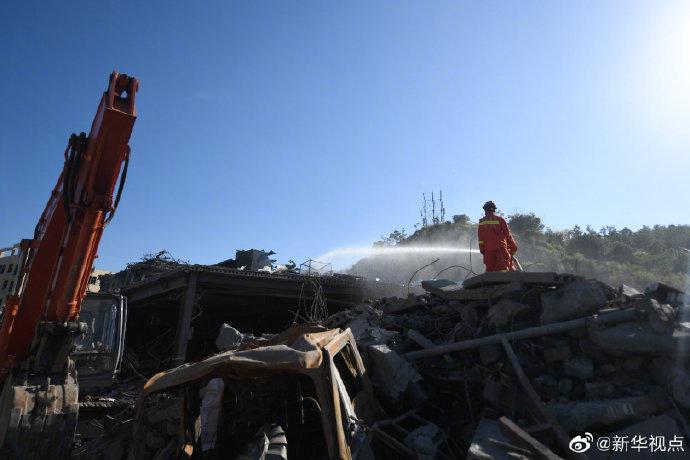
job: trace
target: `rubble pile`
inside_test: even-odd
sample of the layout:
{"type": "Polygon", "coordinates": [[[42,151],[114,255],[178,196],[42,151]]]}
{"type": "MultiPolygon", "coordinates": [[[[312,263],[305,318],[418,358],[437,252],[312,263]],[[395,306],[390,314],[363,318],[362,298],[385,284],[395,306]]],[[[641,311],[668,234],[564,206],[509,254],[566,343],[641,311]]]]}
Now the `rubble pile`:
{"type": "Polygon", "coordinates": [[[190,264],[185,260],[174,258],[166,249],[153,254],[145,254],[139,261],[128,263],[124,270],[117,273],[100,275],[101,292],[119,292],[134,284],[138,283],[166,272],[171,271],[190,264]]]}
{"type": "MultiPolygon", "coordinates": [[[[74,458],[173,458],[184,449],[207,458],[306,458],[449,459],[614,458],[637,453],[642,459],[661,451],[669,458],[687,457],[690,408],[690,368],[687,353],[690,337],[686,294],[665,284],[652,284],[643,293],[624,285],[615,289],[599,281],[558,273],[509,272],[487,273],[465,280],[462,284],[446,280],[422,281],[426,294],[375,299],[332,315],[321,324],[295,324],[279,334],[252,335],[225,323],[217,331],[214,354],[158,373],[147,381],[138,373],[103,395],[83,398],[74,458]],[[107,406],[107,417],[95,417],[101,405],[107,406]]],[[[125,362],[133,368],[134,355],[130,352],[125,362]]],[[[157,355],[153,347],[142,347],[149,355],[157,355]]]]}
{"type": "MultiPolygon", "coordinates": [[[[636,453],[649,454],[651,436],[664,437],[666,455],[686,456],[690,402],[690,376],[687,353],[690,326],[683,292],[657,282],[642,293],[626,286],[615,289],[597,281],[555,273],[508,272],[483,274],[466,280],[463,285],[442,279],[422,282],[427,294],[371,301],[329,317],[326,326],[351,329],[385,415],[370,427],[375,439],[397,455],[413,458],[571,458],[601,437],[637,439],[644,443],[636,453]]],[[[611,445],[608,452],[592,448],[585,454],[590,458],[605,458],[617,450],[611,445]]]]}

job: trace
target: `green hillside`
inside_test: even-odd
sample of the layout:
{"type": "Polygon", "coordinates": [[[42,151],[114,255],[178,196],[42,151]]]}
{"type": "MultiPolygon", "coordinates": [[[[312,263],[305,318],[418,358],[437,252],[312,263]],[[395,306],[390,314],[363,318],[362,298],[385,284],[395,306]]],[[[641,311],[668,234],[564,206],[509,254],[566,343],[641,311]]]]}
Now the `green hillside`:
{"type": "MultiPolygon", "coordinates": [[[[595,278],[615,286],[625,284],[641,289],[653,282],[659,281],[681,288],[686,288],[689,267],[690,225],[677,225],[644,227],[636,231],[625,228],[606,227],[597,231],[588,226],[585,230],[577,226],[571,229],[560,231],[545,229],[539,217],[531,213],[510,215],[507,219],[519,246],[518,257],[524,268],[529,271],[550,271],[567,272],[595,278]]],[[[451,222],[445,222],[427,226],[408,236],[404,230],[397,230],[374,245],[403,248],[407,246],[460,247],[477,249],[476,228],[465,215],[456,215],[451,222]]],[[[359,275],[380,277],[387,281],[403,283],[421,266],[435,259],[437,254],[430,253],[426,255],[373,256],[356,263],[350,271],[359,275]]],[[[468,270],[479,273],[483,270],[480,254],[439,254],[441,260],[419,273],[414,279],[432,278],[442,269],[456,265],[464,266],[449,268],[441,274],[440,278],[461,279],[467,276],[468,270]]]]}

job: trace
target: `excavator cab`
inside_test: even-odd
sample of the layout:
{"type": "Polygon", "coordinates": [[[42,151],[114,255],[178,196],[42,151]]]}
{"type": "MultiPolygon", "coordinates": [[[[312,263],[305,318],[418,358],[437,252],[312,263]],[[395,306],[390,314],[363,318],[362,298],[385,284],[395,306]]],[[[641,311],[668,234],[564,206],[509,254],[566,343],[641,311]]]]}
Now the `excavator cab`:
{"type": "Polygon", "coordinates": [[[86,324],[86,331],[75,338],[73,355],[76,365],[80,388],[85,391],[107,387],[113,383],[120,369],[124,348],[127,308],[126,299],[123,295],[94,293],[89,293],[82,304],[79,321],[86,324]]]}

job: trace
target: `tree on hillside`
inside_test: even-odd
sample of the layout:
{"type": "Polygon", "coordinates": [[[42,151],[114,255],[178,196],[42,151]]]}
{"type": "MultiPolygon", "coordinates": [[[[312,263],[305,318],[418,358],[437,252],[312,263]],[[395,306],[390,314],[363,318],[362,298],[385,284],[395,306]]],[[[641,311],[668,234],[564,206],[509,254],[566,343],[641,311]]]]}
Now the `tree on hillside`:
{"type": "Polygon", "coordinates": [[[522,213],[516,213],[508,216],[508,222],[511,230],[519,235],[527,236],[531,236],[543,233],[544,225],[540,218],[533,213],[526,214],[522,213]]]}
{"type": "Polygon", "coordinates": [[[569,253],[574,254],[579,253],[588,258],[597,260],[602,259],[605,253],[605,237],[603,237],[589,226],[587,226],[586,232],[582,232],[578,225],[573,228],[573,234],[567,245],[567,249],[569,253]]]}
{"type": "Polygon", "coordinates": [[[608,258],[614,261],[621,263],[635,263],[635,252],[633,248],[629,245],[625,243],[619,241],[615,241],[611,246],[607,253],[608,258]]]}
{"type": "MultiPolygon", "coordinates": [[[[508,217],[508,222],[518,241],[521,261],[525,266],[547,271],[569,272],[596,278],[615,286],[623,283],[642,289],[653,281],[661,281],[682,289],[687,285],[687,272],[690,268],[690,225],[662,225],[646,226],[636,230],[606,226],[598,230],[588,226],[584,229],[578,226],[563,230],[546,229],[540,218],[533,213],[516,213],[508,217]]],[[[408,236],[404,230],[395,230],[374,244],[380,246],[388,246],[411,243],[432,243],[476,238],[476,230],[469,223],[469,216],[462,214],[453,215],[453,223],[447,222],[429,223],[408,236]]]]}
{"type": "Polygon", "coordinates": [[[381,236],[381,240],[375,242],[373,246],[392,246],[398,244],[403,241],[408,237],[404,228],[400,230],[395,230],[390,233],[388,237],[381,236]]]}
{"type": "Polygon", "coordinates": [[[470,218],[468,215],[464,214],[461,214],[457,215],[453,215],[452,217],[454,225],[455,224],[465,226],[470,224],[470,218]]]}

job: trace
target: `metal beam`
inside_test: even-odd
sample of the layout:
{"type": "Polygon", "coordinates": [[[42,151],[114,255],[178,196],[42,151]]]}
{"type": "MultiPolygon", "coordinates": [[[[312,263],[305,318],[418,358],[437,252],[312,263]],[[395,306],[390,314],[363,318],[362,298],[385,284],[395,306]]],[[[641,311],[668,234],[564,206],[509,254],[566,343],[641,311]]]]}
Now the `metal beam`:
{"type": "Polygon", "coordinates": [[[410,352],[402,356],[409,360],[413,360],[478,348],[485,345],[501,343],[504,337],[509,340],[524,339],[564,333],[576,329],[588,327],[593,324],[615,324],[637,320],[638,314],[634,309],[612,311],[562,322],[532,327],[515,331],[497,334],[434,347],[410,352]]]}
{"type": "Polygon", "coordinates": [[[136,303],[140,301],[178,289],[186,286],[188,278],[184,272],[175,272],[172,276],[168,276],[159,278],[125,289],[125,294],[130,304],[136,303]]]}
{"type": "Polygon", "coordinates": [[[172,364],[174,367],[183,364],[186,360],[186,356],[188,343],[191,337],[191,319],[195,302],[197,286],[197,273],[192,271],[188,275],[185,296],[179,310],[177,327],[174,346],[174,353],[172,357],[172,364]]]}

